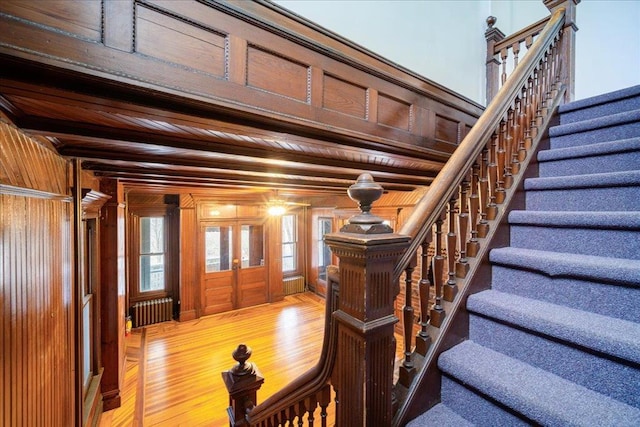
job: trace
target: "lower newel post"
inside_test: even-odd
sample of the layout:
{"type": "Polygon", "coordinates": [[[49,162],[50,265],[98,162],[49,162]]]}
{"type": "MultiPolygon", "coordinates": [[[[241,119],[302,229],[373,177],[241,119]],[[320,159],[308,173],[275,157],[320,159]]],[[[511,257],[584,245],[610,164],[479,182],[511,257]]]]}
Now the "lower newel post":
{"type": "Polygon", "coordinates": [[[336,363],[331,378],[336,394],[336,426],[390,426],[393,415],[392,401],[395,349],[394,326],[398,319],[394,314],[394,301],[400,287],[393,276],[396,262],[409,245],[409,237],[397,234],[377,216],[371,214],[371,204],[382,196],[383,190],[369,174],[363,174],[348,190],[349,197],[360,204],[361,213],[353,217],[339,232],[326,235],[325,240],[339,260],[340,298],[337,310],[332,314],[337,322],[338,333],[336,363]]]}
{"type": "Polygon", "coordinates": [[[240,426],[245,425],[245,416],[248,410],[252,409],[257,403],[257,392],[265,381],[255,365],[247,361],[250,357],[252,352],[250,347],[244,344],[240,344],[232,354],[232,357],[238,362],[229,370],[222,372],[222,377],[229,394],[229,408],[227,409],[230,421],[230,426],[240,426]]]}

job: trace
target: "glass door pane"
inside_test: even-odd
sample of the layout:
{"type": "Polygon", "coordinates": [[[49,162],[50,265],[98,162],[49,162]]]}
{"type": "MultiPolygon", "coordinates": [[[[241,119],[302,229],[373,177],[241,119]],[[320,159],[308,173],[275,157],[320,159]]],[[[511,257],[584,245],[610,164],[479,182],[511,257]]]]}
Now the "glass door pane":
{"type": "Polygon", "coordinates": [[[205,273],[226,271],[231,270],[233,257],[233,230],[231,226],[207,226],[205,230],[205,273]]]}
{"type": "Polygon", "coordinates": [[[264,240],[263,225],[250,225],[246,224],[241,226],[241,265],[243,268],[250,267],[255,267],[264,265],[264,240]]]}

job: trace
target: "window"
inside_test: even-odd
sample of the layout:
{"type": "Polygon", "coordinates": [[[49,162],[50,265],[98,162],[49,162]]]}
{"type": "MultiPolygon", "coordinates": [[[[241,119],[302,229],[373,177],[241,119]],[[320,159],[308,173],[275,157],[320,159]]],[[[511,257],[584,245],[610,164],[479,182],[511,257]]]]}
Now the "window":
{"type": "Polygon", "coordinates": [[[291,272],[297,270],[297,225],[296,216],[291,214],[281,216],[282,222],[282,272],[291,272]]]}
{"type": "Polygon", "coordinates": [[[139,237],[140,241],[139,256],[139,292],[145,292],[163,290],[165,289],[165,260],[164,217],[140,217],[140,233],[139,237]]]}
{"type": "Polygon", "coordinates": [[[331,262],[331,253],[330,249],[324,240],[324,235],[332,232],[332,218],[320,217],[318,220],[318,234],[317,238],[318,248],[318,278],[323,281],[327,281],[327,267],[331,262]]]}

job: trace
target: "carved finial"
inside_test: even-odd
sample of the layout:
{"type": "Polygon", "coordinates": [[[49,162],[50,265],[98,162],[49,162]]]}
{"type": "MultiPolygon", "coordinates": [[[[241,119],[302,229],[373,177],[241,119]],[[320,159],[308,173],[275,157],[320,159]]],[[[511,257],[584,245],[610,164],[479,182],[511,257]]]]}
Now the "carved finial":
{"type": "Polygon", "coordinates": [[[379,199],[383,193],[383,188],[375,182],[370,174],[366,173],[360,175],[354,184],[350,186],[347,192],[350,198],[358,203],[361,211],[361,213],[350,218],[347,225],[340,230],[346,232],[365,234],[391,233],[393,231],[389,226],[384,224],[382,219],[370,213],[373,202],[379,199]]]}
{"type": "Polygon", "coordinates": [[[241,376],[249,374],[253,374],[255,371],[252,363],[245,362],[251,357],[252,352],[251,348],[244,344],[241,344],[233,351],[232,356],[238,363],[233,367],[231,371],[233,375],[241,376]]]}
{"type": "Polygon", "coordinates": [[[488,28],[489,29],[493,28],[493,27],[497,21],[497,18],[493,16],[488,16],[490,17],[487,17],[486,21],[488,28]]]}

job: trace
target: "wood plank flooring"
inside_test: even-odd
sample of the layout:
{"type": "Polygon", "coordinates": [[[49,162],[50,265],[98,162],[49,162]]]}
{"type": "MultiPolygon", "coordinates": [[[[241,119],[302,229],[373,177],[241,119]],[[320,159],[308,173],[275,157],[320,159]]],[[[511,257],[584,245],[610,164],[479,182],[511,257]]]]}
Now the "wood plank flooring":
{"type": "Polygon", "coordinates": [[[258,393],[258,401],[262,401],[315,364],[320,353],[324,321],[324,299],[311,293],[302,293],[286,297],[284,301],[205,317],[189,322],[167,322],[135,330],[127,339],[127,355],[121,407],[103,414],[99,426],[169,426],[174,427],[227,426],[228,396],[220,372],[230,369],[234,364],[231,354],[240,342],[248,345],[254,350],[250,361],[255,363],[266,380],[258,393]]]}

